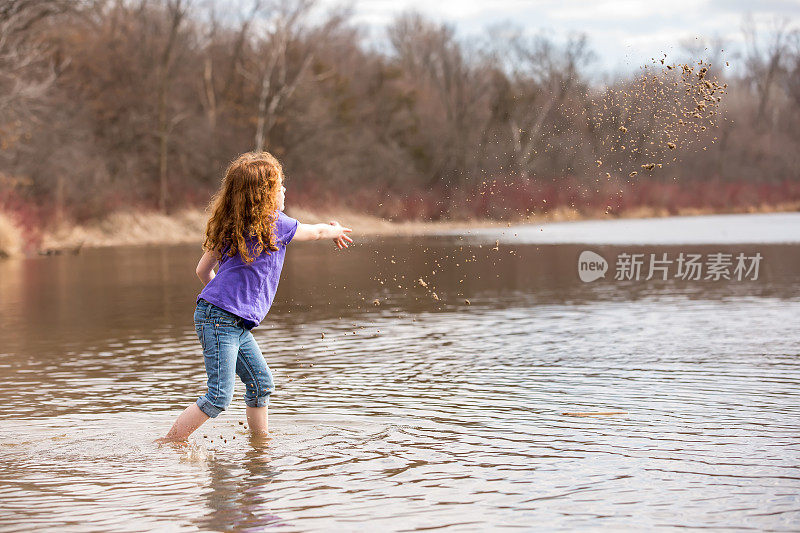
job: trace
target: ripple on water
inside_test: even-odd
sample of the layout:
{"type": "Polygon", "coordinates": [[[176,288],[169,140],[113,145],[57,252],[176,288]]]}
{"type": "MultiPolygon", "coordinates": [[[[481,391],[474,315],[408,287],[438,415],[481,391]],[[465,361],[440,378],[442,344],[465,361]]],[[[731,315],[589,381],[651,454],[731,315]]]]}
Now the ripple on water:
{"type": "MultiPolygon", "coordinates": [[[[796,327],[800,304],[788,283],[767,294],[713,293],[673,286],[638,290],[610,284],[583,298],[553,299],[547,290],[481,288],[470,306],[399,305],[341,313],[296,305],[254,333],[275,375],[277,391],[270,401],[271,438],[264,442],[251,440],[240,422],[245,420],[240,383],[231,409],[201,428],[189,447],[156,446],[152,441],[165,433],[178,411],[204,391],[205,376],[198,341],[190,319],[150,329],[109,330],[105,341],[42,331],[42,340],[18,335],[0,360],[2,414],[0,418],[0,527],[11,529],[176,530],[262,530],[268,527],[291,531],[440,528],[477,531],[492,528],[646,530],[676,527],[794,531],[800,523],[800,368],[796,327]],[[622,411],[612,416],[566,416],[566,412],[622,411]]],[[[147,301],[168,308],[171,298],[154,292],[147,301]]],[[[139,311],[150,318],[152,306],[139,311]]]]}

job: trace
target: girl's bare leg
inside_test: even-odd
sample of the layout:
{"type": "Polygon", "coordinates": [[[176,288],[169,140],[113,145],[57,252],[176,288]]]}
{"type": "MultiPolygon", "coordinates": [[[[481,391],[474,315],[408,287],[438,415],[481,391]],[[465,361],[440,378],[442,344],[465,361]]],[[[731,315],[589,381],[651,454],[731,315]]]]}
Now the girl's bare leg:
{"type": "Polygon", "coordinates": [[[247,419],[251,432],[262,435],[268,435],[268,406],[260,407],[253,407],[247,406],[246,411],[247,419]]]}
{"type": "Polygon", "coordinates": [[[157,442],[163,442],[186,441],[191,434],[210,417],[201,411],[197,404],[193,403],[181,413],[166,436],[157,440],[157,442]]]}

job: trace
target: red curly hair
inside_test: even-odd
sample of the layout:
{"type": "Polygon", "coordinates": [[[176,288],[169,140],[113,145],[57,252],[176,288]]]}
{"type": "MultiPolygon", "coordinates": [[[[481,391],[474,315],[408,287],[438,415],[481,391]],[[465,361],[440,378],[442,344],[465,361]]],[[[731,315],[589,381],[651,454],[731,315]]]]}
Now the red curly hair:
{"type": "Polygon", "coordinates": [[[213,195],[209,205],[211,216],[207,223],[203,245],[203,250],[215,252],[219,259],[225,247],[230,246],[226,253],[230,258],[238,253],[245,263],[252,263],[245,236],[255,237],[257,242],[253,251],[256,257],[265,249],[269,253],[278,249],[276,244],[275,227],[278,216],[278,197],[283,183],[283,173],[282,166],[274,156],[267,152],[249,152],[241,155],[231,162],[226,171],[219,190],[213,195]]]}

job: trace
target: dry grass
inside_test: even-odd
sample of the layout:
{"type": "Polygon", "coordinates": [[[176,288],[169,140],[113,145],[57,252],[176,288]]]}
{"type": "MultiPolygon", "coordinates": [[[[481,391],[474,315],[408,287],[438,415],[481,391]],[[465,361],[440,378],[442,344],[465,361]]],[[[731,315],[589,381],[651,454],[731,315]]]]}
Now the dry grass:
{"type": "MultiPolygon", "coordinates": [[[[42,249],[64,249],[78,246],[95,247],[123,245],[173,244],[182,243],[202,243],[207,216],[203,209],[186,209],[169,216],[154,212],[131,212],[127,211],[114,213],[100,221],[86,225],[65,226],[57,230],[43,233],[42,249]]],[[[542,223],[594,219],[663,217],[673,215],[666,208],[638,207],[610,215],[601,210],[582,212],[568,207],[559,207],[543,214],[503,221],[480,219],[453,221],[417,221],[395,222],[345,209],[311,210],[291,206],[286,213],[306,223],[324,223],[335,220],[353,229],[355,235],[420,235],[433,233],[443,230],[506,226],[512,223],[542,223]]],[[[10,247],[19,250],[20,242],[19,232],[14,226],[0,217],[0,252],[10,247]]],[[[790,202],[785,204],[725,210],[726,213],[744,213],[794,211],[800,210],[800,202],[790,202]]],[[[721,213],[718,209],[685,208],[678,210],[678,215],[695,215],[721,213]]]]}
{"type": "Polygon", "coordinates": [[[43,234],[41,248],[46,249],[71,248],[82,244],[88,247],[127,245],[172,244],[191,242],[201,242],[207,217],[203,209],[186,209],[169,216],[156,212],[141,212],[125,211],[115,212],[98,221],[83,225],[65,225],[43,234]]]}
{"type": "MultiPolygon", "coordinates": [[[[81,225],[66,225],[43,234],[41,248],[45,250],[74,248],[78,246],[93,247],[124,245],[172,244],[183,243],[202,243],[208,216],[204,209],[185,209],[175,214],[166,216],[157,212],[116,212],[99,221],[81,225]]],[[[396,222],[347,210],[313,211],[295,207],[286,209],[287,214],[307,223],[326,223],[333,219],[353,229],[356,235],[404,235],[429,233],[437,230],[500,225],[497,221],[428,222],[422,221],[396,222]]]]}

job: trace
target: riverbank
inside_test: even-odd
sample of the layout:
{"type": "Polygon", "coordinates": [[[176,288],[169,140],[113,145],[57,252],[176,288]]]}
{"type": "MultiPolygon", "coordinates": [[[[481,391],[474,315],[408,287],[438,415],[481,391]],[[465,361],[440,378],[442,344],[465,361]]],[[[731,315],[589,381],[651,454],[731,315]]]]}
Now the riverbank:
{"type": "MultiPolygon", "coordinates": [[[[77,252],[82,248],[128,245],[147,245],[195,243],[199,246],[202,241],[208,216],[202,208],[192,208],[165,215],[157,212],[123,211],[113,213],[101,220],[85,224],[64,224],[58,228],[44,231],[38,244],[24,243],[20,229],[8,217],[0,213],[0,257],[77,252]]],[[[588,213],[562,208],[540,215],[510,220],[412,221],[398,222],[346,210],[316,211],[293,207],[286,209],[287,214],[307,223],[324,222],[335,219],[354,230],[354,235],[421,235],[461,229],[496,227],[522,223],[540,223],[619,218],[642,218],[696,215],[721,214],[720,210],[706,209],[685,209],[673,214],[663,209],[643,208],[626,211],[620,214],[588,213]]],[[[723,213],[756,213],[800,211],[800,202],[770,206],[763,206],[727,211],[723,213]]]]}

